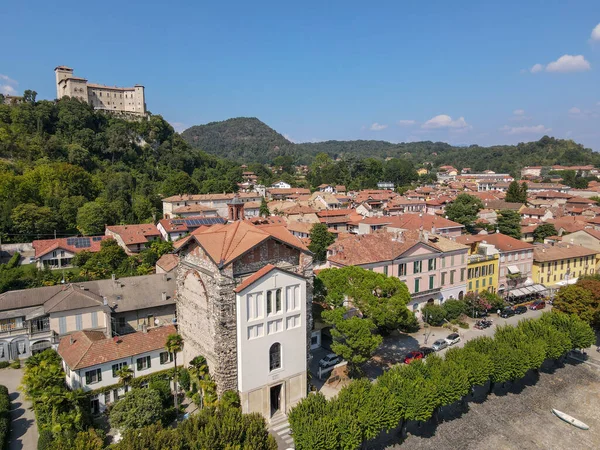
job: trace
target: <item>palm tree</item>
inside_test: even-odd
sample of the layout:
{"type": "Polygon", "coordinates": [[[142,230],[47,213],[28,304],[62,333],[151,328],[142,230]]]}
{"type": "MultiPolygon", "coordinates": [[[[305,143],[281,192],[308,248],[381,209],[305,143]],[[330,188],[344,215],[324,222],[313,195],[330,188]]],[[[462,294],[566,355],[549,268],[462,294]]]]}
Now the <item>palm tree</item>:
{"type": "Polygon", "coordinates": [[[128,366],[123,366],[122,368],[117,370],[116,375],[119,377],[124,389],[124,392],[127,393],[129,383],[130,383],[134,376],[134,373],[132,369],[128,366]]]}
{"type": "Polygon", "coordinates": [[[175,392],[174,399],[174,406],[176,411],[178,406],[177,387],[177,353],[181,352],[183,348],[183,339],[181,335],[177,334],[172,334],[167,337],[165,347],[168,352],[173,354],[174,358],[174,364],[175,368],[174,373],[174,388],[175,392]]]}
{"type": "Polygon", "coordinates": [[[206,358],[200,355],[193,358],[190,362],[188,369],[196,376],[199,381],[205,378],[209,373],[206,358]]]}

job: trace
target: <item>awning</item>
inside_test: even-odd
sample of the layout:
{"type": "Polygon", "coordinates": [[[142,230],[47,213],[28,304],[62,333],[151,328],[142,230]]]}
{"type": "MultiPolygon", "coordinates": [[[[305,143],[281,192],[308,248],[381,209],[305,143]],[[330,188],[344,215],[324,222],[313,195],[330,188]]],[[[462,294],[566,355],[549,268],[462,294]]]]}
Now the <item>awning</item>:
{"type": "Polygon", "coordinates": [[[524,286],[520,288],[513,289],[507,292],[507,295],[511,297],[521,297],[529,295],[542,293],[547,291],[547,289],[544,285],[540,284],[536,284],[528,286],[524,286]]]}
{"type": "Polygon", "coordinates": [[[520,273],[520,271],[518,267],[514,265],[509,265],[507,268],[509,273],[511,274],[515,274],[520,273]]]}

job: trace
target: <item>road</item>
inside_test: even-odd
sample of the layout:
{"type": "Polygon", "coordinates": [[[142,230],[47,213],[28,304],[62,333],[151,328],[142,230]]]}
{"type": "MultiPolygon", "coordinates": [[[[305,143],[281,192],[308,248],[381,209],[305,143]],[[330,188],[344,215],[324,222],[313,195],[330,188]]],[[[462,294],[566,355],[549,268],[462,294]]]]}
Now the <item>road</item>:
{"type": "Polygon", "coordinates": [[[38,434],[37,425],[35,421],[35,416],[29,401],[25,399],[23,394],[17,390],[23,375],[23,369],[16,369],[6,368],[0,370],[0,384],[7,387],[11,401],[11,431],[8,450],[32,450],[37,448],[38,434]]]}

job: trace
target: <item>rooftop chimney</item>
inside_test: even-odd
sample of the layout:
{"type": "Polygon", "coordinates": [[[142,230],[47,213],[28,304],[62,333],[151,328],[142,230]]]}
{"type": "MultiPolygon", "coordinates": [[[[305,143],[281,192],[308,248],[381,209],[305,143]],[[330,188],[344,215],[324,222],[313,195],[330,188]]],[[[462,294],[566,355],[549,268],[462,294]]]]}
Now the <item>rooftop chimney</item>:
{"type": "Polygon", "coordinates": [[[142,331],[143,333],[147,333],[148,332],[147,325],[144,323],[142,326],[142,331]]]}
{"type": "Polygon", "coordinates": [[[166,292],[162,292],[162,301],[166,301],[168,297],[167,298],[167,294],[166,292]]]}
{"type": "Polygon", "coordinates": [[[103,304],[104,306],[108,306],[108,300],[106,296],[103,296],[103,304]]]}
{"type": "Polygon", "coordinates": [[[73,337],[74,336],[70,335],[70,345],[73,345],[74,341],[73,337]]]}

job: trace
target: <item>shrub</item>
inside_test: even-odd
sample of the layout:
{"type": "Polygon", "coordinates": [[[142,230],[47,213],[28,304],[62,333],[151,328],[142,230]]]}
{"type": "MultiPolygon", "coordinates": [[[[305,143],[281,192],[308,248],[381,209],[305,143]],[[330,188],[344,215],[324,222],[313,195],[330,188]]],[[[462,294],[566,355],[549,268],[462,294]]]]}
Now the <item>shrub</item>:
{"type": "Polygon", "coordinates": [[[170,382],[167,380],[154,380],[149,382],[148,388],[156,391],[160,394],[162,402],[164,407],[170,406],[173,400],[173,395],[172,397],[170,382]]]}
{"type": "Polygon", "coordinates": [[[42,429],[39,433],[38,441],[37,446],[37,450],[50,450],[52,446],[54,439],[53,433],[50,430],[46,429],[42,429]]]}
{"type": "Polygon", "coordinates": [[[6,443],[7,445],[10,429],[10,401],[8,389],[4,386],[0,384],[0,444],[1,448],[6,448],[6,443]]]}
{"type": "Polygon", "coordinates": [[[457,319],[462,315],[466,313],[467,309],[466,301],[459,300],[455,300],[451,299],[444,302],[442,306],[445,311],[446,315],[446,319],[451,321],[457,319]]]}
{"type": "Polygon", "coordinates": [[[458,324],[459,327],[463,329],[469,329],[469,324],[465,322],[461,321],[458,324]]]}
{"type": "Polygon", "coordinates": [[[163,404],[161,395],[158,391],[147,388],[143,389],[135,388],[126,394],[124,398],[115,404],[110,412],[109,419],[111,426],[120,429],[125,430],[133,428],[139,428],[153,424],[162,420],[164,415],[163,404]]]}
{"type": "Polygon", "coordinates": [[[14,361],[10,363],[10,367],[14,369],[20,369],[21,367],[21,361],[17,359],[17,360],[14,361]]]}
{"type": "Polygon", "coordinates": [[[0,369],[6,368],[10,366],[10,363],[7,361],[0,361],[0,369]]]}
{"type": "Polygon", "coordinates": [[[182,388],[185,391],[189,391],[190,387],[190,375],[188,369],[184,368],[180,368],[178,372],[178,383],[182,388]]]}
{"type": "Polygon", "coordinates": [[[422,316],[425,321],[429,324],[433,326],[439,326],[443,324],[446,318],[446,310],[441,306],[433,304],[428,304],[422,308],[422,316]]]}

